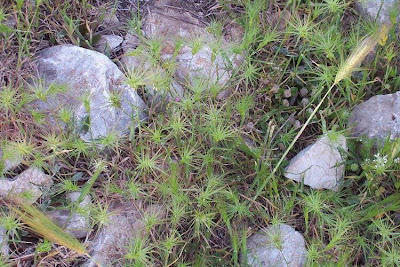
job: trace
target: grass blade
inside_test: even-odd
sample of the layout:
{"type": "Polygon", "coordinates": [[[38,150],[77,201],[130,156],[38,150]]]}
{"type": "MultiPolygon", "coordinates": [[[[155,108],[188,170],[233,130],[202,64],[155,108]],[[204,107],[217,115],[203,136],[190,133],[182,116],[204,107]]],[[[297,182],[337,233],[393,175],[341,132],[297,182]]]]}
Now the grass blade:
{"type": "Polygon", "coordinates": [[[78,205],[82,202],[86,195],[88,195],[95,181],[96,181],[100,174],[103,170],[105,166],[105,164],[104,162],[100,162],[97,166],[96,170],[92,177],[88,180],[84,186],[81,191],[81,193],[76,203],[78,205]]]}

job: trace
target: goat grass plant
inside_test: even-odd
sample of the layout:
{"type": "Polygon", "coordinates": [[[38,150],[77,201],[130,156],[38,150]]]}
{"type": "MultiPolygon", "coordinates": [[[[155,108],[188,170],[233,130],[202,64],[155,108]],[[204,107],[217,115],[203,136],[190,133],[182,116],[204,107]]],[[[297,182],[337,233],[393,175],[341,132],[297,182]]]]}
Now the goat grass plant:
{"type": "Polygon", "coordinates": [[[66,233],[38,209],[35,207],[25,203],[18,201],[13,201],[15,203],[9,204],[9,208],[17,214],[20,220],[21,220],[35,232],[48,240],[72,250],[82,255],[87,255],[85,247],[76,239],[66,233]]]}
{"type": "MultiPolygon", "coordinates": [[[[86,250],[87,242],[96,236],[96,229],[106,226],[110,219],[109,206],[114,200],[162,205],[167,215],[162,219],[147,214],[143,221],[143,235],[124,247],[127,252],[117,261],[123,266],[245,266],[247,237],[271,224],[288,223],[305,237],[307,252],[307,266],[400,266],[399,213],[400,209],[399,140],[386,140],[380,148],[367,140],[348,139],[349,151],[344,166],[346,170],[343,185],[338,192],[315,190],[283,178],[283,169],[290,158],[322,134],[328,133],[332,139],[339,133],[347,134],[347,120],[351,109],[371,95],[394,92],[400,83],[398,51],[399,47],[392,33],[398,25],[392,20],[380,28],[375,23],[359,19],[350,1],[335,0],[297,1],[242,0],[210,2],[214,4],[207,14],[207,32],[216,36],[220,43],[211,44],[211,57],[224,57],[222,42],[230,26],[237,22],[245,31],[234,50],[243,54],[244,60],[227,84],[212,83],[198,78],[186,83],[184,96],[162,104],[164,111],[149,101],[148,121],[133,129],[128,137],[112,132],[93,143],[83,142],[71,128],[61,133],[46,128],[46,114],[29,109],[29,105],[36,100],[48,101],[48,97],[63,91],[65,86],[45,87],[44,82],[31,79],[30,63],[38,48],[69,42],[89,49],[94,45],[97,33],[102,31],[104,17],[116,9],[116,3],[102,4],[97,1],[36,1],[6,0],[0,3],[0,60],[7,67],[0,66],[0,167],[3,176],[12,177],[30,166],[38,167],[54,178],[55,186],[33,206],[20,203],[2,208],[0,225],[6,229],[11,254],[0,259],[0,266],[16,263],[73,266],[89,258],[86,250]],[[81,200],[90,194],[94,202],[88,214],[94,230],[86,239],[76,240],[57,227],[43,213],[57,206],[77,210],[74,205],[66,207],[65,194],[79,191],[81,200]],[[64,255],[53,253],[51,243],[66,247],[80,255],[66,260],[64,255]],[[13,161],[23,161],[20,165],[7,171],[4,167],[13,161]],[[37,251],[32,259],[23,251],[37,251]]],[[[139,47],[128,55],[149,61],[140,68],[126,70],[126,84],[143,95],[151,85],[160,92],[168,89],[177,67],[176,58],[186,45],[196,57],[208,44],[200,37],[172,40],[173,54],[168,61],[162,57],[163,46],[160,38],[146,39],[141,29],[146,8],[133,11],[118,33],[137,33],[140,40],[139,47]]],[[[56,114],[62,125],[73,125],[74,113],[65,106],[58,109],[56,114]]],[[[120,95],[111,94],[109,104],[117,109],[120,104],[120,95]]],[[[88,97],[81,96],[82,104],[90,111],[88,97]]],[[[110,56],[119,65],[119,54],[110,56]]],[[[273,238],[279,246],[279,238],[273,238]]]]}

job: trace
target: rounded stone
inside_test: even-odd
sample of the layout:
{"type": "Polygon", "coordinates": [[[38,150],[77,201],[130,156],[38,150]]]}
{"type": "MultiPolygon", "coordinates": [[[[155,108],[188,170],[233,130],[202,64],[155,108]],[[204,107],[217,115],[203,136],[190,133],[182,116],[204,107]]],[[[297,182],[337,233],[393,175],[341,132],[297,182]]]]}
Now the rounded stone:
{"type": "Polygon", "coordinates": [[[254,267],[268,267],[272,266],[277,267],[299,267],[304,266],[306,259],[306,253],[305,242],[303,236],[289,225],[283,224],[270,226],[257,233],[253,234],[247,241],[247,265],[254,267]]]}
{"type": "Polygon", "coordinates": [[[58,45],[42,50],[38,55],[37,62],[39,81],[44,81],[45,89],[45,99],[38,99],[34,104],[35,108],[48,113],[49,117],[57,119],[59,110],[66,109],[71,112],[76,130],[84,141],[91,141],[106,136],[114,131],[120,136],[129,133],[132,125],[138,120],[142,120],[146,118],[147,107],[135,90],[127,85],[126,77],[108,57],[100,53],[72,45],[58,45]]]}

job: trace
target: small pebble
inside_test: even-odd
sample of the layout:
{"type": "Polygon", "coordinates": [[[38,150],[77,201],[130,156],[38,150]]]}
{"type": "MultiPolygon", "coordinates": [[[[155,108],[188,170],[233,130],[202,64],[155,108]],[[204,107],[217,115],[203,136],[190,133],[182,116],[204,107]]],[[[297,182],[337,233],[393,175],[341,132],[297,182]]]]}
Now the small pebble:
{"type": "Polygon", "coordinates": [[[300,96],[303,97],[307,96],[308,94],[308,89],[304,87],[300,89],[300,96]]]}
{"type": "Polygon", "coordinates": [[[280,88],[279,87],[277,84],[274,84],[271,89],[270,91],[275,94],[278,93],[280,88]]]}
{"type": "Polygon", "coordinates": [[[291,91],[291,89],[286,89],[284,92],[284,97],[286,98],[290,98],[292,94],[291,91]]]}
{"type": "Polygon", "coordinates": [[[295,118],[292,116],[291,115],[288,119],[288,121],[290,124],[294,124],[295,122],[295,118]]]}
{"type": "Polygon", "coordinates": [[[294,124],[292,125],[296,128],[300,128],[301,126],[301,124],[299,120],[295,120],[294,124]]]}
{"type": "Polygon", "coordinates": [[[284,107],[289,107],[290,105],[289,101],[287,99],[283,99],[282,104],[284,107]]]}
{"type": "Polygon", "coordinates": [[[301,101],[301,102],[303,106],[307,106],[309,103],[309,99],[307,98],[303,98],[301,101]]]}

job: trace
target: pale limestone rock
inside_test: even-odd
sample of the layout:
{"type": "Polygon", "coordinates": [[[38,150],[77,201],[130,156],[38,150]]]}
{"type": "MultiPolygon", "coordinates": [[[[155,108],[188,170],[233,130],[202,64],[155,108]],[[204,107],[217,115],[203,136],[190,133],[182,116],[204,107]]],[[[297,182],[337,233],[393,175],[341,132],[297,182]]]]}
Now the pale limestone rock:
{"type": "Polygon", "coordinates": [[[37,199],[41,197],[43,191],[48,189],[52,186],[53,182],[51,176],[45,174],[37,168],[31,167],[20,174],[13,179],[4,178],[0,178],[0,197],[6,197],[24,202],[25,203],[34,203],[37,199]]]}
{"type": "Polygon", "coordinates": [[[378,23],[383,24],[388,24],[391,22],[390,17],[390,13],[397,10],[397,21],[399,21],[400,16],[400,1],[396,0],[358,0],[355,7],[357,8],[362,15],[377,21],[378,23]]]}
{"type": "Polygon", "coordinates": [[[110,59],[100,53],[72,45],[58,45],[41,51],[37,61],[39,77],[45,81],[46,86],[53,84],[64,86],[63,92],[52,93],[48,91],[45,101],[39,100],[35,103],[38,109],[48,112],[53,117],[58,118],[59,109],[65,108],[72,112],[75,129],[80,133],[80,137],[87,142],[106,136],[110,133],[115,132],[120,136],[129,133],[131,126],[136,124],[136,120],[145,120],[147,108],[137,92],[126,84],[126,77],[110,59]]]}
{"type": "Polygon", "coordinates": [[[5,160],[3,157],[3,152],[1,148],[0,151],[0,173],[1,175],[1,171],[5,172],[11,169],[16,167],[22,162],[23,158],[17,155],[16,155],[11,159],[6,158],[5,160]]]}
{"type": "Polygon", "coordinates": [[[157,218],[162,219],[167,214],[163,206],[156,205],[140,210],[138,206],[136,206],[131,203],[118,203],[116,202],[110,205],[109,212],[110,212],[109,221],[104,225],[101,228],[92,242],[88,250],[92,258],[83,266],[88,267],[96,267],[96,262],[104,266],[110,266],[116,262],[119,259],[123,258],[128,252],[128,246],[136,238],[143,238],[145,235],[145,227],[144,216],[151,214],[157,216],[157,218]]]}
{"type": "Polygon", "coordinates": [[[9,235],[8,237],[7,231],[4,227],[0,226],[0,253],[1,255],[6,257],[9,255],[10,249],[8,244],[9,240],[9,235]]]}
{"type": "Polygon", "coordinates": [[[285,171],[285,177],[298,182],[303,182],[307,185],[315,189],[328,189],[337,191],[344,174],[344,166],[341,164],[344,160],[339,150],[347,151],[346,140],[344,136],[339,135],[336,140],[330,140],[328,136],[324,136],[311,145],[301,151],[293,158],[291,160],[285,171]]]}
{"type": "Polygon", "coordinates": [[[284,224],[278,224],[280,225],[270,226],[257,233],[256,233],[249,237],[246,244],[248,253],[247,256],[247,262],[248,266],[255,267],[303,267],[306,261],[306,251],[304,238],[301,234],[288,225],[284,224]]]}
{"type": "Polygon", "coordinates": [[[209,85],[217,84],[224,86],[244,59],[243,54],[237,54],[233,52],[233,49],[240,40],[232,40],[240,37],[240,27],[230,27],[230,32],[225,36],[215,36],[208,31],[206,25],[201,21],[190,13],[181,8],[173,8],[175,1],[169,0],[162,0],[163,4],[159,3],[149,9],[149,13],[145,18],[143,25],[144,36],[149,39],[156,38],[161,40],[163,45],[161,55],[161,59],[166,60],[176,60],[177,65],[176,76],[182,83],[193,84],[197,78],[208,81],[209,85]],[[182,40],[182,45],[175,58],[174,56],[176,40],[182,40]],[[201,44],[198,48],[196,44],[201,44]]]}

